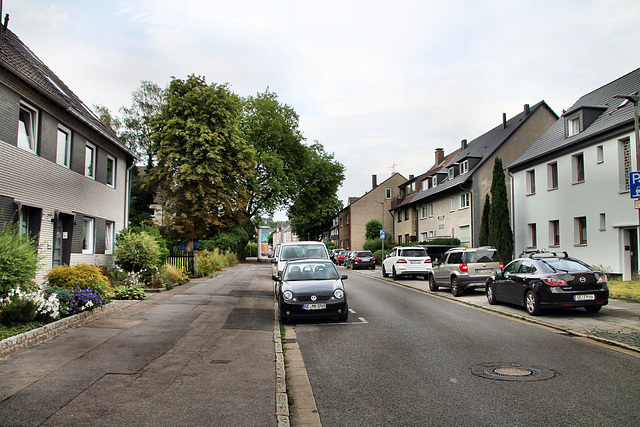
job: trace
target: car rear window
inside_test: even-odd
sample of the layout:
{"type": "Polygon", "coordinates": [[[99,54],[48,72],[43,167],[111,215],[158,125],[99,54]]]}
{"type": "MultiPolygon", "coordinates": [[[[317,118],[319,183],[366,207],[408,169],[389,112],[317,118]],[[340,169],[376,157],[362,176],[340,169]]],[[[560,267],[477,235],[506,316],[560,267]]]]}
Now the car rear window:
{"type": "Polygon", "coordinates": [[[361,257],[371,257],[373,256],[371,252],[370,251],[367,251],[363,252],[357,252],[356,256],[361,257]]]}
{"type": "Polygon", "coordinates": [[[403,249],[402,252],[402,256],[413,257],[426,257],[427,255],[426,250],[424,249],[412,248],[410,249],[403,249]]]}
{"type": "Polygon", "coordinates": [[[497,251],[470,251],[464,253],[463,258],[464,258],[464,262],[468,264],[473,263],[498,262],[502,261],[500,256],[497,251]]]}
{"type": "Polygon", "coordinates": [[[547,266],[551,268],[554,272],[585,272],[592,271],[591,267],[577,260],[571,259],[566,259],[550,258],[548,259],[543,259],[539,260],[542,264],[547,266]]]}

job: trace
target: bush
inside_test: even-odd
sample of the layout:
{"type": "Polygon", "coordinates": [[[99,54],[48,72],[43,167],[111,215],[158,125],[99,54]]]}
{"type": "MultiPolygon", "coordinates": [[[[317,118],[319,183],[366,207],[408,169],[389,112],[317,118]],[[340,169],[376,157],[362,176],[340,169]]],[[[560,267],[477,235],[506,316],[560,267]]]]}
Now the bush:
{"type": "Polygon", "coordinates": [[[108,299],[113,291],[107,278],[103,275],[98,267],[85,264],[79,264],[72,267],[64,266],[55,266],[45,277],[49,287],[59,287],[71,291],[77,287],[82,290],[87,289],[91,289],[95,291],[101,299],[108,299]]]}
{"type": "Polygon", "coordinates": [[[420,244],[439,245],[446,245],[455,246],[459,247],[461,244],[460,240],[457,238],[440,238],[431,240],[428,241],[420,242],[420,244]]]}
{"type": "MultiPolygon", "coordinates": [[[[363,250],[368,250],[374,253],[377,251],[382,249],[382,239],[377,238],[375,239],[366,240],[363,246],[363,250]]],[[[390,249],[398,245],[388,237],[384,240],[385,250],[390,249]]]]}
{"type": "Polygon", "coordinates": [[[21,234],[15,224],[8,224],[0,228],[0,297],[6,296],[10,290],[15,289],[21,286],[28,286],[30,282],[35,276],[40,257],[36,254],[37,242],[26,234],[21,234]]]}
{"type": "Polygon", "coordinates": [[[226,267],[235,265],[239,262],[236,254],[230,251],[226,251],[222,254],[217,248],[212,251],[205,250],[198,253],[198,272],[200,276],[208,276],[217,271],[219,271],[226,267]]]}
{"type": "Polygon", "coordinates": [[[118,234],[116,240],[116,248],[115,252],[116,264],[124,270],[130,272],[136,272],[158,266],[160,262],[160,249],[158,243],[151,235],[144,231],[134,233],[127,229],[118,234]]]}
{"type": "MultiPolygon", "coordinates": [[[[373,252],[373,253],[376,260],[376,264],[378,265],[382,265],[382,262],[384,258],[382,252],[382,248],[374,252],[373,252]]],[[[386,247],[386,243],[385,246],[385,255],[388,255],[391,251],[393,249],[392,247],[388,248],[386,247]]]]}
{"type": "Polygon", "coordinates": [[[238,256],[244,256],[244,250],[249,240],[249,235],[245,227],[240,225],[233,228],[230,232],[220,233],[208,240],[201,241],[198,248],[200,250],[212,251],[216,249],[224,252],[229,251],[233,252],[238,256]]]}
{"type": "Polygon", "coordinates": [[[49,322],[60,318],[60,303],[56,295],[52,294],[48,294],[41,290],[31,291],[23,291],[19,289],[12,289],[6,298],[0,299],[0,316],[1,322],[6,324],[19,323],[27,323],[35,320],[49,322]]]}
{"type": "Polygon", "coordinates": [[[114,295],[114,299],[125,300],[142,300],[146,299],[146,294],[144,290],[138,286],[133,285],[131,286],[120,286],[116,287],[114,295]]]}
{"type": "Polygon", "coordinates": [[[34,320],[36,316],[36,305],[31,299],[13,298],[7,304],[2,306],[0,313],[0,323],[6,325],[10,325],[30,322],[34,320]]]}
{"type": "MultiPolygon", "coordinates": [[[[254,242],[247,244],[244,251],[244,257],[257,257],[258,251],[258,244],[254,242]]],[[[210,249],[213,250],[213,249],[214,248],[210,249]]]]}
{"type": "Polygon", "coordinates": [[[159,265],[163,264],[167,259],[170,253],[167,240],[163,237],[159,229],[153,226],[149,225],[141,225],[137,226],[129,227],[128,230],[132,233],[138,234],[144,232],[148,234],[155,240],[158,245],[159,251],[159,265]]]}
{"type": "Polygon", "coordinates": [[[172,285],[178,283],[182,283],[188,280],[188,275],[184,270],[170,264],[165,264],[162,269],[161,276],[165,284],[169,283],[172,285]]]}

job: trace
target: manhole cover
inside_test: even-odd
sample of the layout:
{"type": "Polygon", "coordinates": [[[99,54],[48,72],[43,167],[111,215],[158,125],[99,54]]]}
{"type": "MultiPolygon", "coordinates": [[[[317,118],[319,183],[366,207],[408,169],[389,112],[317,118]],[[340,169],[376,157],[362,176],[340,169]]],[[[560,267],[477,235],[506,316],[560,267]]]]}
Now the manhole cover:
{"type": "Polygon", "coordinates": [[[487,363],[473,366],[470,371],[475,375],[483,378],[490,379],[508,381],[537,381],[546,380],[554,378],[559,374],[555,371],[547,368],[539,367],[526,366],[516,363],[487,363]]]}

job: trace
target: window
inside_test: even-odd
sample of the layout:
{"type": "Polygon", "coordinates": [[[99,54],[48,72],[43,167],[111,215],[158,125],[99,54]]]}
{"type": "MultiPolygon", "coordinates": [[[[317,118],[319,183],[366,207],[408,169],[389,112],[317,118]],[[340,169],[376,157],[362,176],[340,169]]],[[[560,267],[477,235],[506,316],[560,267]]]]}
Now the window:
{"type": "Polygon", "coordinates": [[[461,243],[466,243],[470,242],[470,228],[469,224],[464,226],[460,226],[459,231],[459,239],[461,243]]]}
{"type": "Polygon", "coordinates": [[[560,240],[559,221],[557,220],[553,220],[549,222],[549,238],[550,246],[559,246],[560,244],[560,240]]]}
{"type": "Polygon", "coordinates": [[[397,221],[398,223],[402,222],[402,212],[398,211],[397,216],[397,221]]]}
{"type": "Polygon", "coordinates": [[[587,222],[586,217],[578,217],[574,219],[575,225],[575,245],[587,245],[587,222]]]}
{"type": "Polygon", "coordinates": [[[462,209],[469,208],[470,204],[470,192],[469,194],[468,192],[461,195],[460,196],[460,209],[462,209]]]}
{"type": "Polygon", "coordinates": [[[598,145],[596,148],[596,153],[597,163],[603,163],[604,161],[604,150],[603,145],[598,145]]]}
{"type": "Polygon", "coordinates": [[[422,232],[421,235],[421,241],[426,241],[428,238],[428,233],[426,232],[422,232]]]}
{"type": "Polygon", "coordinates": [[[580,131],[580,120],[579,116],[574,118],[570,119],[567,121],[568,129],[568,134],[567,134],[569,137],[578,134],[580,131]]]}
{"type": "Polygon", "coordinates": [[[454,178],[455,174],[454,168],[452,167],[448,169],[448,179],[451,180],[454,178]]]}
{"type": "Polygon", "coordinates": [[[468,160],[466,160],[460,163],[460,174],[463,174],[468,172],[468,160]]]}
{"type": "Polygon", "coordinates": [[[94,234],[95,232],[94,219],[92,218],[85,217],[83,227],[83,243],[82,254],[90,254],[94,253],[94,234]]]}
{"type": "Polygon", "coordinates": [[[340,221],[340,226],[342,229],[343,225],[343,219],[341,216],[340,221]]]}
{"type": "Polygon", "coordinates": [[[547,189],[550,190],[554,190],[558,188],[558,167],[556,162],[547,165],[547,178],[548,184],[547,189]]]}
{"type": "Polygon", "coordinates": [[[623,140],[619,140],[619,169],[621,174],[620,179],[620,191],[623,192],[630,191],[629,175],[632,170],[631,162],[630,139],[627,138],[623,140]]]}
{"type": "Polygon", "coordinates": [[[88,142],[85,149],[85,176],[95,179],[95,157],[96,147],[88,142]]]}
{"type": "Polygon", "coordinates": [[[572,156],[572,176],[574,184],[584,182],[585,178],[584,163],[584,159],[583,152],[572,156]]]}
{"type": "Polygon", "coordinates": [[[602,231],[606,231],[606,214],[604,213],[600,213],[599,216],[599,230],[602,231]]]}
{"type": "Polygon", "coordinates": [[[112,187],[110,188],[115,188],[116,172],[116,160],[113,156],[107,155],[107,177],[106,182],[107,186],[112,187]]]}
{"type": "Polygon", "coordinates": [[[115,226],[113,222],[106,222],[105,231],[105,254],[112,254],[113,252],[113,247],[115,232],[115,226]]]}
{"type": "Polygon", "coordinates": [[[429,236],[430,238],[434,237],[434,233],[433,231],[429,231],[429,236]]]}
{"type": "Polygon", "coordinates": [[[346,217],[346,225],[349,225],[349,214],[347,214],[346,217]]]}
{"type": "Polygon", "coordinates": [[[455,211],[455,199],[456,198],[452,197],[450,199],[450,210],[451,212],[455,211]]]}
{"type": "Polygon", "coordinates": [[[435,176],[431,179],[432,185],[432,187],[436,187],[438,183],[438,180],[436,176],[435,176]]]}
{"type": "Polygon", "coordinates": [[[427,218],[427,207],[426,205],[422,205],[420,209],[420,219],[424,219],[427,218]]]}
{"type": "Polygon", "coordinates": [[[422,185],[422,191],[426,190],[427,188],[428,190],[428,179],[425,179],[421,181],[422,185]]]}
{"type": "Polygon", "coordinates": [[[535,170],[529,170],[531,171],[527,171],[526,175],[527,183],[527,194],[531,195],[535,194],[536,190],[535,189],[535,170]]]}
{"type": "Polygon", "coordinates": [[[67,168],[71,167],[70,166],[71,142],[71,134],[70,130],[61,125],[58,125],[57,146],[57,153],[56,160],[57,164],[61,165],[67,168]]]}
{"type": "Polygon", "coordinates": [[[409,209],[405,209],[404,214],[404,218],[405,220],[409,220],[409,209]]]}
{"type": "Polygon", "coordinates": [[[532,224],[528,224],[528,247],[534,248],[537,247],[537,230],[536,225],[537,224],[533,223],[532,224]]]}
{"type": "Polygon", "coordinates": [[[18,137],[17,144],[18,147],[31,152],[37,155],[38,112],[33,108],[25,104],[21,103],[19,111],[18,137]]]}
{"type": "Polygon", "coordinates": [[[389,200],[393,197],[392,196],[391,188],[386,188],[385,191],[385,197],[388,201],[389,200]]]}
{"type": "Polygon", "coordinates": [[[434,210],[433,203],[431,203],[427,205],[427,213],[429,217],[433,217],[434,213],[434,210]]]}

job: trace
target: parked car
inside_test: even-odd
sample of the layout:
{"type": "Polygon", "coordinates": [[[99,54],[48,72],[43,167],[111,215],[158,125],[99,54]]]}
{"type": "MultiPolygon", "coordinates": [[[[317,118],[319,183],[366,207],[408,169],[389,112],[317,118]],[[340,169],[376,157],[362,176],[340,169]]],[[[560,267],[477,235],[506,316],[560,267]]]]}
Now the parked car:
{"type": "Polygon", "coordinates": [[[499,253],[495,248],[489,247],[482,247],[478,248],[457,248],[451,249],[444,254],[441,262],[434,262],[432,271],[429,276],[429,289],[435,292],[441,287],[450,288],[453,295],[457,297],[463,295],[466,290],[472,290],[478,287],[484,287],[488,278],[492,276],[496,271],[504,266],[499,253]]]}
{"type": "Polygon", "coordinates": [[[343,282],[347,279],[347,275],[340,276],[334,264],[329,259],[301,259],[287,262],[282,274],[273,278],[276,283],[276,293],[279,309],[279,314],[282,321],[286,322],[295,317],[335,317],[340,321],[346,321],[349,316],[347,298],[343,282]]]}
{"type": "Polygon", "coordinates": [[[431,259],[424,248],[418,246],[414,247],[395,247],[382,262],[382,276],[387,277],[390,271],[394,281],[400,276],[422,276],[427,280],[432,267],[431,259]]]}
{"type": "Polygon", "coordinates": [[[307,259],[311,258],[318,259],[325,259],[329,260],[329,255],[327,249],[323,242],[305,241],[300,242],[290,242],[281,244],[280,249],[277,256],[270,261],[277,266],[276,272],[272,275],[276,276],[281,274],[284,268],[285,264],[289,261],[297,259],[307,259]]]}
{"type": "Polygon", "coordinates": [[[337,256],[338,256],[340,252],[344,251],[344,249],[340,248],[338,249],[334,249],[329,252],[330,258],[334,263],[337,263],[337,256]]]}
{"type": "Polygon", "coordinates": [[[340,252],[336,258],[336,264],[339,265],[344,265],[345,261],[345,257],[347,256],[349,252],[344,250],[340,252]]]}
{"type": "Polygon", "coordinates": [[[604,306],[608,304],[609,293],[606,275],[578,259],[569,257],[566,252],[560,253],[539,252],[528,254],[511,262],[504,269],[500,269],[486,282],[486,293],[487,299],[490,304],[505,302],[524,306],[527,312],[534,316],[540,314],[543,309],[555,307],[584,307],[588,313],[597,313],[604,306]]]}
{"type": "Polygon", "coordinates": [[[353,251],[350,255],[347,261],[346,267],[354,270],[360,268],[366,268],[375,269],[375,264],[376,260],[371,251],[353,251]]]}

